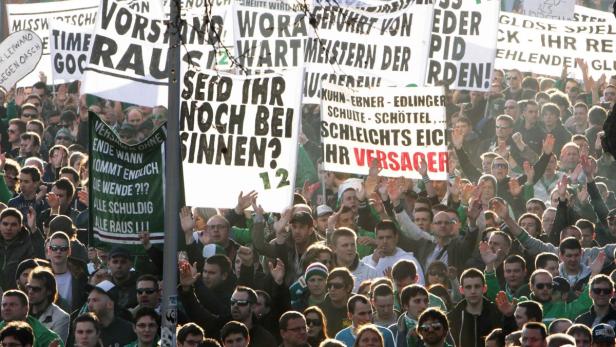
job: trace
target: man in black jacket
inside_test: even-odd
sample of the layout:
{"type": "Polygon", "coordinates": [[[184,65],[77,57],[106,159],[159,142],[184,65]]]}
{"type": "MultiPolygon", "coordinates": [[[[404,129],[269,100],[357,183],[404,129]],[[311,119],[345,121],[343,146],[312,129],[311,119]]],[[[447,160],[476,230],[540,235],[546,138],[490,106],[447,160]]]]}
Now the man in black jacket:
{"type": "Polygon", "coordinates": [[[484,276],[479,270],[472,268],[463,272],[460,278],[461,291],[464,297],[447,316],[450,323],[450,329],[457,346],[485,346],[485,337],[494,329],[502,325],[502,317],[495,304],[491,302],[483,296],[487,289],[484,276]]]}
{"type": "Polygon", "coordinates": [[[611,279],[605,275],[597,275],[591,280],[589,288],[589,294],[593,302],[593,304],[588,312],[584,313],[576,318],[575,323],[580,323],[585,325],[592,329],[596,324],[603,323],[609,324],[612,328],[616,328],[616,310],[613,309],[610,304],[610,299],[614,292],[614,285],[611,279]]]}

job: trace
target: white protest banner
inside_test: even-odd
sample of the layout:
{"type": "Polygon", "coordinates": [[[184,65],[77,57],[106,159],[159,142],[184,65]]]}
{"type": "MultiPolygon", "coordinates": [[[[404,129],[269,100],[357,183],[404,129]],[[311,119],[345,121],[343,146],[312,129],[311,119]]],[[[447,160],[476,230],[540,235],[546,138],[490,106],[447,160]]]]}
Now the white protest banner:
{"type": "Polygon", "coordinates": [[[250,74],[273,72],[277,72],[288,68],[303,67],[304,57],[304,42],[308,34],[306,26],[308,23],[303,20],[305,15],[302,11],[292,12],[293,8],[284,2],[276,1],[260,1],[264,7],[235,6],[233,21],[235,30],[235,46],[239,62],[242,68],[250,74]],[[274,10],[281,7],[285,10],[274,10]]]}
{"type": "Polygon", "coordinates": [[[70,0],[68,1],[59,1],[39,3],[21,4],[7,4],[7,10],[9,29],[10,32],[15,32],[21,30],[31,30],[37,34],[42,40],[43,44],[43,56],[34,70],[17,84],[20,86],[30,86],[39,81],[38,73],[42,70],[49,78],[52,73],[49,46],[49,38],[50,20],[55,19],[73,25],[84,27],[89,27],[95,24],[97,11],[99,0],[70,0]]]}
{"type": "Polygon", "coordinates": [[[427,66],[426,85],[435,85],[443,82],[452,89],[487,91],[490,87],[496,49],[496,40],[498,24],[498,14],[500,10],[500,1],[496,0],[479,1],[471,0],[438,0],[435,4],[432,22],[432,33],[430,41],[430,49],[427,66]]]}
{"type": "Polygon", "coordinates": [[[50,52],[52,64],[52,81],[55,83],[63,83],[81,79],[83,73],[88,61],[88,52],[92,39],[92,35],[93,27],[89,28],[78,27],[54,20],[50,20],[50,52]]]}
{"type": "Polygon", "coordinates": [[[140,13],[144,14],[148,14],[155,18],[165,18],[165,12],[163,9],[163,4],[161,0],[118,0],[119,2],[140,13]]]}
{"type": "Polygon", "coordinates": [[[33,71],[37,64],[41,58],[43,51],[43,45],[40,37],[30,30],[23,30],[13,33],[0,43],[0,87],[7,91],[11,89],[17,82],[33,71]]]}
{"type": "MultiPolygon", "coordinates": [[[[103,98],[147,106],[167,105],[168,80],[171,62],[167,59],[169,40],[166,21],[145,16],[113,0],[101,0],[93,41],[88,53],[89,59],[82,82],[82,93],[92,94],[103,98]]],[[[211,43],[215,40],[208,29],[210,25],[222,26],[222,18],[215,16],[208,18],[204,16],[186,18],[188,25],[183,25],[182,42],[190,49],[186,51],[182,50],[182,58],[202,67],[211,66],[215,58],[215,50],[211,43]]]]}
{"type": "Polygon", "coordinates": [[[560,0],[556,1],[552,0],[523,0],[522,5],[521,14],[534,17],[551,19],[568,20],[572,20],[574,15],[574,11],[576,0],[560,0]]]}
{"type": "Polygon", "coordinates": [[[295,182],[299,126],[301,114],[301,69],[288,70],[281,74],[266,74],[247,77],[206,70],[200,72],[190,69],[183,63],[180,108],[180,135],[182,150],[184,182],[200,182],[197,186],[185,190],[186,205],[204,207],[231,208],[236,205],[239,192],[258,191],[259,201],[266,211],[280,212],[291,204],[295,182]]]}
{"type": "Polygon", "coordinates": [[[603,22],[610,21],[614,18],[612,13],[593,9],[583,6],[576,5],[575,7],[574,16],[573,20],[577,21],[586,22],[603,22]]]}
{"type": "Polygon", "coordinates": [[[321,114],[321,138],[323,146],[324,170],[364,175],[368,173],[371,162],[376,158],[382,170],[379,175],[390,177],[422,178],[417,171],[422,159],[426,160],[430,178],[436,180],[447,180],[447,160],[448,156],[446,138],[445,96],[443,87],[409,88],[405,87],[349,88],[328,83],[323,83],[321,114]]]}
{"type": "Polygon", "coordinates": [[[605,22],[580,22],[543,19],[510,13],[501,12],[499,23],[499,29],[495,67],[499,69],[514,69],[559,77],[565,64],[576,79],[581,80],[582,74],[575,61],[576,58],[582,58],[588,63],[590,75],[596,80],[604,73],[609,76],[616,73],[616,62],[614,58],[616,51],[616,25],[605,22]]]}
{"type": "Polygon", "coordinates": [[[310,37],[305,43],[305,70],[304,103],[320,103],[321,82],[326,81],[350,87],[362,87],[400,85],[423,85],[425,78],[425,69],[427,58],[433,5],[424,3],[404,1],[389,2],[379,6],[356,8],[352,7],[328,6],[326,1],[322,1],[323,5],[316,5],[310,8],[310,16],[304,16],[310,37]]]}

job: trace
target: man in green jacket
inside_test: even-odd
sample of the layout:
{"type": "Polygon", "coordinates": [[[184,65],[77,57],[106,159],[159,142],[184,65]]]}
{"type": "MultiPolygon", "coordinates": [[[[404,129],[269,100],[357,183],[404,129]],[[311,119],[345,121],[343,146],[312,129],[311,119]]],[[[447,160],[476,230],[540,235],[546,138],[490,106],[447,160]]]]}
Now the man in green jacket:
{"type": "Polygon", "coordinates": [[[9,290],[3,294],[0,314],[2,318],[0,325],[1,330],[8,322],[17,321],[25,321],[32,328],[35,338],[35,343],[33,347],[42,347],[57,346],[64,347],[64,343],[58,335],[44,326],[36,319],[28,315],[29,309],[29,304],[27,295],[19,290],[9,290]]]}

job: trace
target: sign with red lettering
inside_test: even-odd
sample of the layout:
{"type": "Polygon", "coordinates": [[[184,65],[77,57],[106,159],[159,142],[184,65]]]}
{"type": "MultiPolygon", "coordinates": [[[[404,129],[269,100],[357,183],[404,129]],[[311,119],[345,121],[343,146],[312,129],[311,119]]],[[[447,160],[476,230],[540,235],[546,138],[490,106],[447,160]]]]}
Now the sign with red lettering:
{"type": "Polygon", "coordinates": [[[447,154],[445,104],[445,95],[442,87],[411,88],[405,87],[349,88],[324,82],[322,91],[321,116],[321,135],[325,170],[358,174],[368,174],[369,167],[373,159],[377,159],[382,170],[381,175],[391,177],[421,178],[417,169],[423,160],[427,162],[429,176],[436,180],[447,180],[447,154]]]}

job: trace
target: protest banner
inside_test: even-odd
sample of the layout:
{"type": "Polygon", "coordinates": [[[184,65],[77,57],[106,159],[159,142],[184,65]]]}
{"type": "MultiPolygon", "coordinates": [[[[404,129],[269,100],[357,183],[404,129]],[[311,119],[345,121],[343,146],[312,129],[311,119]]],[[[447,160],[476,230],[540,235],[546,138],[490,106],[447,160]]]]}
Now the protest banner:
{"type": "Polygon", "coordinates": [[[427,66],[426,85],[435,85],[444,83],[451,89],[486,91],[490,88],[496,50],[496,39],[498,23],[498,14],[500,10],[500,1],[496,0],[481,1],[469,0],[439,0],[435,4],[432,22],[432,32],[430,42],[430,48],[427,66]]]}
{"type": "Polygon", "coordinates": [[[59,1],[39,3],[21,4],[7,4],[7,12],[9,28],[9,32],[14,32],[22,30],[31,30],[37,34],[41,39],[43,44],[43,56],[34,70],[18,83],[18,86],[30,86],[39,81],[39,70],[49,77],[52,75],[52,63],[50,57],[49,44],[50,20],[56,20],[80,27],[89,27],[94,26],[96,19],[96,13],[98,6],[98,0],[69,0],[67,1],[59,1]]]}
{"type": "MultiPolygon", "coordinates": [[[[84,75],[82,92],[99,96],[106,99],[116,100],[146,106],[167,105],[168,81],[171,63],[167,57],[169,37],[166,20],[153,18],[141,14],[113,0],[101,0],[94,36],[88,53],[89,59],[84,75]]],[[[222,18],[215,16],[209,18],[204,16],[187,18],[181,34],[183,43],[188,47],[188,51],[183,50],[181,59],[201,67],[212,66],[215,60],[215,48],[213,43],[217,40],[209,30],[210,26],[222,27],[222,18]]]]}
{"type": "Polygon", "coordinates": [[[534,17],[551,19],[566,20],[572,20],[574,15],[574,11],[576,0],[561,0],[557,1],[549,0],[523,0],[522,3],[521,14],[534,17]]]}
{"type": "Polygon", "coordinates": [[[382,170],[379,175],[390,177],[422,178],[417,171],[422,159],[426,161],[430,178],[436,180],[447,180],[447,155],[445,105],[445,96],[443,87],[409,88],[405,87],[349,88],[329,83],[323,83],[321,114],[321,139],[323,147],[323,169],[330,171],[366,175],[373,160],[377,159],[382,170]]]}
{"type": "Polygon", "coordinates": [[[209,70],[196,71],[183,64],[180,98],[180,136],[182,152],[184,182],[199,182],[198,188],[185,189],[186,204],[192,206],[223,208],[235,207],[240,192],[258,191],[259,203],[268,212],[281,212],[291,204],[296,174],[298,135],[301,113],[301,69],[292,69],[280,74],[266,74],[246,77],[209,70]]]}
{"type": "Polygon", "coordinates": [[[321,82],[326,81],[350,87],[390,86],[415,84],[422,85],[425,81],[425,68],[427,60],[429,39],[431,28],[433,3],[400,1],[386,3],[377,7],[367,7],[359,8],[328,5],[323,0],[323,5],[314,5],[305,19],[310,37],[305,42],[305,51],[304,103],[320,103],[321,82]]]}
{"type": "Polygon", "coordinates": [[[583,22],[543,19],[505,12],[501,12],[499,19],[498,40],[495,67],[499,69],[513,69],[555,76],[560,76],[563,66],[567,66],[572,73],[572,77],[581,80],[582,74],[575,61],[576,57],[584,59],[589,64],[589,74],[596,80],[604,73],[609,76],[616,73],[616,61],[614,57],[616,50],[616,25],[606,22],[583,22]]]}
{"type": "Polygon", "coordinates": [[[52,64],[52,81],[55,83],[63,83],[81,79],[83,73],[88,61],[88,52],[92,39],[92,33],[93,27],[89,28],[85,28],[71,25],[55,20],[50,20],[50,52],[52,64]]]}
{"type": "Polygon", "coordinates": [[[143,253],[143,248],[138,234],[143,231],[149,232],[151,243],[162,243],[164,238],[164,203],[163,198],[164,184],[163,147],[166,136],[165,125],[159,128],[149,137],[139,144],[128,145],[120,141],[116,133],[95,114],[90,111],[89,115],[91,156],[89,161],[90,169],[89,193],[92,226],[96,243],[106,245],[119,244],[128,245],[135,253],[143,253]]]}
{"type": "Polygon", "coordinates": [[[119,2],[140,13],[144,14],[148,14],[155,18],[165,18],[165,12],[163,9],[163,4],[161,0],[118,0],[119,2]]]}
{"type": "Polygon", "coordinates": [[[233,12],[235,46],[239,62],[243,70],[250,74],[277,72],[287,68],[302,67],[304,60],[304,42],[308,34],[306,27],[307,23],[303,19],[305,15],[302,11],[292,12],[293,8],[284,2],[276,1],[260,1],[261,7],[242,6],[238,5],[233,12]]]}
{"type": "Polygon", "coordinates": [[[30,30],[21,30],[10,35],[0,43],[0,87],[8,92],[17,82],[29,74],[34,69],[41,58],[43,51],[43,45],[40,37],[30,30]]]}
{"type": "Polygon", "coordinates": [[[612,13],[593,9],[583,6],[576,5],[574,11],[573,20],[577,21],[586,22],[603,22],[610,21],[614,18],[612,13]]]}

